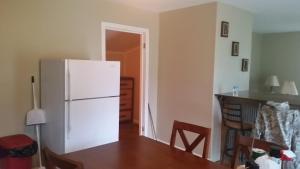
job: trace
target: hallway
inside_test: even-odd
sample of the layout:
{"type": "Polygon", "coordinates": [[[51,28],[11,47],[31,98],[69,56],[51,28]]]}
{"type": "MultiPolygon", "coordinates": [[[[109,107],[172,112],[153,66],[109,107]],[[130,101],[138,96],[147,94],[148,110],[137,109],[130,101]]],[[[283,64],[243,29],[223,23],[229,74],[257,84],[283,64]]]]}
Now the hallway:
{"type": "Polygon", "coordinates": [[[131,139],[136,137],[139,136],[139,126],[137,124],[129,123],[120,123],[120,125],[119,130],[120,130],[119,134],[119,138],[120,140],[131,139]]]}

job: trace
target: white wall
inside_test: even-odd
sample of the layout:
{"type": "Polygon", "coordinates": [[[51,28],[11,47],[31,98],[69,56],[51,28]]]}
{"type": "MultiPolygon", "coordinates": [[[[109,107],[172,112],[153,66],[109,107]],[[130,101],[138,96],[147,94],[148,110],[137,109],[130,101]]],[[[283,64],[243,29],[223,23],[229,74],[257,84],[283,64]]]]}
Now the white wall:
{"type": "MultiPolygon", "coordinates": [[[[217,19],[216,44],[215,52],[214,69],[214,86],[213,88],[214,94],[218,93],[231,92],[234,85],[238,85],[240,90],[248,90],[249,86],[250,70],[247,72],[241,72],[241,66],[242,58],[248,58],[251,63],[250,56],[251,58],[251,48],[252,32],[253,18],[252,14],[246,11],[227,5],[218,2],[217,19]],[[229,37],[225,38],[220,36],[221,25],[221,21],[227,21],[230,23],[229,30],[229,37]],[[231,49],[232,41],[240,42],[240,49],[239,56],[231,56],[231,49]]],[[[221,142],[221,114],[218,101],[214,96],[213,105],[214,103],[213,112],[213,140],[212,159],[218,160],[220,156],[221,142]]],[[[250,68],[250,62],[248,67],[250,68]]]]}
{"type": "Polygon", "coordinates": [[[262,52],[263,50],[263,34],[257,33],[253,33],[252,36],[252,43],[251,62],[250,66],[251,65],[249,89],[253,91],[258,91],[262,89],[262,84],[264,84],[263,80],[261,76],[261,70],[262,72],[261,65],[262,64],[261,62],[263,54],[262,52]]]}
{"type": "MultiPolygon", "coordinates": [[[[249,84],[250,70],[247,72],[241,72],[241,64],[242,58],[248,58],[251,63],[251,50],[253,17],[251,13],[225,4],[219,3],[218,6],[217,24],[216,41],[214,73],[214,92],[217,93],[229,92],[232,91],[232,87],[235,85],[239,86],[240,90],[249,90],[249,84]],[[229,38],[220,37],[221,21],[227,21],[230,23],[229,34],[229,38]],[[231,56],[231,49],[232,41],[240,42],[240,52],[239,56],[231,56]]],[[[250,69],[250,63],[249,66],[250,69]]]]}

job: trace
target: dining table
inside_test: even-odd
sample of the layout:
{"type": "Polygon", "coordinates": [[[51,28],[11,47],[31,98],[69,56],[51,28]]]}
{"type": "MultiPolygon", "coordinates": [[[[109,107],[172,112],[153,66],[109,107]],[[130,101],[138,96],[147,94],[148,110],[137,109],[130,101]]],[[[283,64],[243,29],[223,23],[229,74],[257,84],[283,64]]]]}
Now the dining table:
{"type": "Polygon", "coordinates": [[[83,163],[85,169],[230,169],[226,167],[219,164],[181,150],[172,148],[168,145],[143,136],[138,136],[138,137],[127,139],[121,140],[117,142],[112,143],[70,153],[63,155],[65,157],[69,159],[75,160],[83,163]]]}

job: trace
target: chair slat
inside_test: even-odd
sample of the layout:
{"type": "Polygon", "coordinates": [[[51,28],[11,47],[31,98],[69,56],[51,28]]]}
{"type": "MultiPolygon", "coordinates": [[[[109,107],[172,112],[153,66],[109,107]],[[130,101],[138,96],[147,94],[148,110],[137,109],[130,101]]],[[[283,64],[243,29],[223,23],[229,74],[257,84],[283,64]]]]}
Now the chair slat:
{"type": "Polygon", "coordinates": [[[186,149],[189,147],[189,144],[187,139],[183,131],[184,130],[179,129],[178,132],[180,135],[184,145],[186,149]]]}
{"type": "Polygon", "coordinates": [[[192,150],[196,148],[196,147],[201,141],[204,137],[203,135],[199,135],[188,148],[187,151],[188,152],[192,152],[192,150]]]}

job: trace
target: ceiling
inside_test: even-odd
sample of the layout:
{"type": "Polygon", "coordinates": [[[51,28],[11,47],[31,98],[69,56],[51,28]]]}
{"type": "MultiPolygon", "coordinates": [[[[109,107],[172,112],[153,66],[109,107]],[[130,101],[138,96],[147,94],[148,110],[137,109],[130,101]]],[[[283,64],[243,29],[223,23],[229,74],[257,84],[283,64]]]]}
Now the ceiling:
{"type": "Polygon", "coordinates": [[[108,30],[106,32],[106,48],[108,51],[121,52],[126,52],[129,50],[139,46],[140,44],[140,35],[138,34],[123,32],[108,30]]]}
{"type": "Polygon", "coordinates": [[[300,31],[300,0],[110,0],[115,1],[147,10],[155,12],[160,12],[172,10],[211,2],[217,1],[232,5],[245,10],[252,12],[254,16],[254,31],[262,33],[283,32],[300,31]]]}

